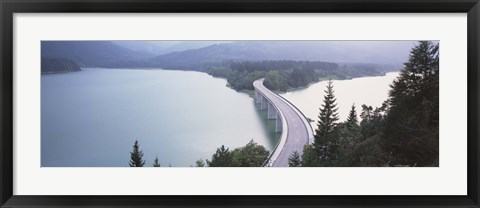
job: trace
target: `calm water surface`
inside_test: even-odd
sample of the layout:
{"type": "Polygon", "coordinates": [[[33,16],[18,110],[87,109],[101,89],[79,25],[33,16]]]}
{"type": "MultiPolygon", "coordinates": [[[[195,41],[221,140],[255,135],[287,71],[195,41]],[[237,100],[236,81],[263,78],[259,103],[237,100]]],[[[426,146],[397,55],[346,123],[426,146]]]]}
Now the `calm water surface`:
{"type": "Polygon", "coordinates": [[[267,120],[264,112],[255,107],[253,99],[244,93],[240,93],[226,87],[226,80],[212,77],[204,73],[187,71],[86,69],[78,72],[41,76],[41,164],[45,167],[70,167],[74,166],[87,167],[119,167],[128,166],[133,143],[137,138],[146,160],[146,166],[151,166],[157,155],[162,166],[187,166],[194,165],[197,159],[209,159],[216,149],[223,144],[232,149],[247,144],[251,139],[271,150],[276,145],[279,135],[274,133],[274,122],[267,120]]]}
{"type": "MultiPolygon", "coordinates": [[[[337,100],[338,114],[341,122],[345,121],[347,118],[352,105],[355,104],[358,118],[360,121],[361,105],[364,104],[371,106],[375,109],[375,107],[381,107],[382,104],[388,97],[389,86],[399,74],[399,72],[386,73],[386,76],[356,78],[351,80],[333,80],[334,90],[334,94],[337,100]]],[[[323,81],[311,85],[307,88],[281,94],[285,98],[291,102],[304,113],[305,116],[314,120],[311,124],[315,130],[318,119],[319,110],[324,98],[327,81],[323,81]]]]}
{"type": "MultiPolygon", "coordinates": [[[[232,149],[246,144],[252,139],[271,151],[278,141],[279,135],[274,133],[274,122],[267,120],[264,112],[255,107],[253,100],[247,94],[234,91],[226,86],[226,80],[212,77],[204,73],[187,71],[145,70],[85,69],[79,72],[49,75],[42,75],[41,98],[41,130],[41,162],[43,167],[127,167],[134,141],[138,138],[147,166],[151,166],[157,155],[162,166],[177,166],[187,167],[195,164],[196,159],[209,159],[216,149],[223,144],[232,149]]],[[[359,116],[362,104],[380,106],[388,96],[389,85],[399,73],[395,72],[379,77],[369,77],[334,81],[334,89],[338,104],[340,120],[345,121],[351,106],[354,102],[359,116]]],[[[306,88],[282,94],[287,99],[297,106],[306,116],[317,121],[320,105],[322,104],[326,82],[319,82],[306,88]]],[[[317,124],[311,123],[314,128],[317,124]]]]}

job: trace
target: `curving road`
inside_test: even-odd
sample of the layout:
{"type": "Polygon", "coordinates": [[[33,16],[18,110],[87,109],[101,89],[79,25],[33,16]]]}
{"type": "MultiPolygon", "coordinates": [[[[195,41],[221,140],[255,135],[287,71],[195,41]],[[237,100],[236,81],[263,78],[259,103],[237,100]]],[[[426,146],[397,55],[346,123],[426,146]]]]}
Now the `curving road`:
{"type": "Polygon", "coordinates": [[[296,150],[301,155],[303,152],[304,145],[308,144],[310,139],[313,137],[313,132],[310,125],[300,111],[282,97],[276,94],[264,87],[263,82],[264,79],[258,79],[253,84],[255,89],[270,101],[283,114],[286,124],[283,129],[281,140],[279,144],[272,154],[270,166],[279,167],[288,167],[288,159],[296,150]]]}

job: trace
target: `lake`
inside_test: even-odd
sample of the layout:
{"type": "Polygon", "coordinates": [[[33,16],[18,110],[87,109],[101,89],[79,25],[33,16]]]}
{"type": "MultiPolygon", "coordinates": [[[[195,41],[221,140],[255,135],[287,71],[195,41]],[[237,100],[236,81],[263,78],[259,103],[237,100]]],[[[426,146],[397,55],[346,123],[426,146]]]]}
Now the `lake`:
{"type": "MultiPolygon", "coordinates": [[[[266,112],[259,110],[255,105],[253,99],[244,93],[234,91],[226,86],[226,80],[212,77],[204,73],[188,71],[156,70],[85,69],[79,72],[47,75],[41,75],[41,167],[127,167],[134,141],[138,140],[147,166],[152,166],[154,160],[157,155],[162,166],[187,167],[195,164],[198,159],[209,159],[221,144],[232,149],[245,145],[252,139],[272,151],[278,140],[279,134],[274,132],[274,120],[266,120],[266,112]]],[[[380,106],[388,95],[389,85],[399,73],[389,73],[385,76],[358,78],[350,80],[333,81],[341,120],[345,120],[352,104],[356,104],[358,116],[360,114],[361,104],[380,106]]],[[[294,104],[308,117],[316,120],[323,98],[326,82],[319,82],[306,88],[281,94],[294,104]]]]}
{"type": "Polygon", "coordinates": [[[247,144],[251,139],[271,150],[276,144],[280,134],[274,132],[274,122],[266,119],[266,113],[256,108],[253,99],[244,93],[237,92],[227,87],[225,79],[214,78],[204,73],[188,71],[156,70],[84,69],[78,72],[48,75],[41,75],[41,167],[123,167],[128,165],[134,141],[138,140],[147,166],[152,166],[154,160],[157,155],[162,166],[193,166],[198,159],[209,159],[221,144],[232,149],[247,144]]]}
{"type": "MultiPolygon", "coordinates": [[[[339,119],[340,122],[346,121],[352,105],[355,104],[358,118],[360,122],[361,105],[364,104],[371,106],[375,109],[375,107],[381,107],[382,103],[388,98],[389,86],[399,74],[399,72],[390,72],[384,76],[356,78],[349,80],[333,80],[334,95],[336,96],[339,119]]],[[[316,122],[311,122],[312,128],[315,129],[317,125],[318,117],[320,111],[319,109],[323,102],[324,97],[327,84],[327,81],[322,81],[311,85],[306,88],[293,91],[281,94],[281,95],[295,105],[305,116],[314,120],[316,122]]]]}

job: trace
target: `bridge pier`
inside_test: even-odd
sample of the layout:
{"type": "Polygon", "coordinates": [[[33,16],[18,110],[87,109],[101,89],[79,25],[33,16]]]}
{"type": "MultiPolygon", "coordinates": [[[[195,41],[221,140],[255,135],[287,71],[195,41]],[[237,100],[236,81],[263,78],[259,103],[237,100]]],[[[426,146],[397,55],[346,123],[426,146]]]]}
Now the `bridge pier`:
{"type": "Polygon", "coordinates": [[[268,103],[267,112],[267,119],[277,119],[278,113],[275,108],[271,103],[268,103]]]}
{"type": "Polygon", "coordinates": [[[267,110],[267,109],[269,102],[265,97],[261,96],[261,105],[260,109],[263,110],[267,110]]]}
{"type": "Polygon", "coordinates": [[[254,102],[255,104],[259,104],[261,110],[267,110],[267,119],[275,120],[275,132],[282,132],[283,127],[282,126],[282,121],[280,115],[279,117],[279,112],[277,112],[277,110],[273,105],[273,104],[269,102],[269,100],[256,90],[254,92],[254,102]]]}

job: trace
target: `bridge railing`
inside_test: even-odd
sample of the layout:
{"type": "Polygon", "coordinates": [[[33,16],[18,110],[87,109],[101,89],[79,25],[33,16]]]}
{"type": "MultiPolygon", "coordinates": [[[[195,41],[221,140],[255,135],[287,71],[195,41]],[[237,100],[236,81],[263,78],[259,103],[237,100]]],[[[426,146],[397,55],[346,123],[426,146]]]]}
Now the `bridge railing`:
{"type": "Polygon", "coordinates": [[[312,127],[307,119],[307,118],[298,108],[285,98],[282,96],[277,94],[277,96],[286,101],[288,105],[290,105],[296,112],[299,115],[307,129],[308,138],[309,140],[309,144],[313,144],[314,140],[313,128],[312,127]]]}
{"type": "MultiPolygon", "coordinates": [[[[281,120],[282,126],[282,130],[280,139],[277,143],[277,144],[272,151],[272,152],[265,161],[262,165],[262,167],[270,165],[270,163],[274,163],[280,154],[283,148],[279,149],[280,145],[282,148],[285,144],[287,139],[288,132],[288,128],[284,114],[280,111],[279,107],[269,98],[254,85],[255,90],[263,96],[263,98],[267,99],[269,103],[273,106],[277,112],[279,116],[276,118],[281,120]]],[[[261,86],[266,89],[263,85],[263,78],[255,81],[255,82],[260,81],[261,86]]],[[[271,93],[275,95],[277,94],[273,93],[271,93]]]]}

